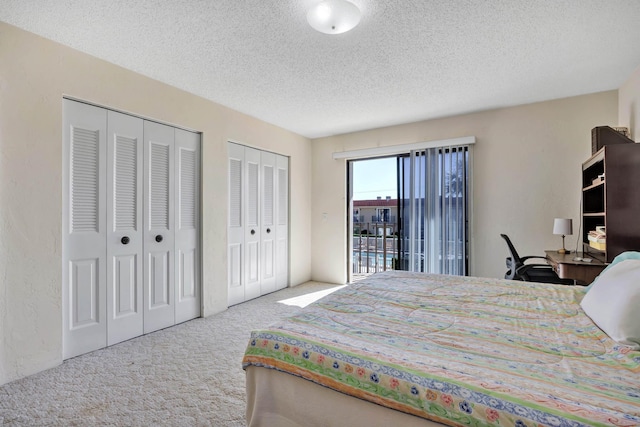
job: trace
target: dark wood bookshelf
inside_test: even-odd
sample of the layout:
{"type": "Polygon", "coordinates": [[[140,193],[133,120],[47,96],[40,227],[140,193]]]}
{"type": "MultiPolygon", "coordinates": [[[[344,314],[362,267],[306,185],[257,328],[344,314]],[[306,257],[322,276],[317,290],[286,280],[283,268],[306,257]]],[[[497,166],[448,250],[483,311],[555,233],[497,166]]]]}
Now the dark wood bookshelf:
{"type": "Polygon", "coordinates": [[[632,250],[640,251],[640,144],[634,143],[606,145],[593,154],[582,166],[582,233],[583,251],[594,258],[606,263],[610,262],[619,254],[625,251],[632,250]],[[596,226],[604,226],[606,231],[606,250],[599,250],[590,246],[587,236],[590,230],[595,230],[596,226]]]}

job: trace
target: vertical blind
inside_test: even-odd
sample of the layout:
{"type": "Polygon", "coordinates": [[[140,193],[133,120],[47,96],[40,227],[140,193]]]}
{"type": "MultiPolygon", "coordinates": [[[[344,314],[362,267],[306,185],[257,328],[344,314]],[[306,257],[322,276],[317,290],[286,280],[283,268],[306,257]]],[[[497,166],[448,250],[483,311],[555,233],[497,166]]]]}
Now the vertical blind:
{"type": "Polygon", "coordinates": [[[402,221],[400,258],[401,268],[410,271],[443,274],[468,275],[469,249],[470,179],[470,145],[439,147],[418,150],[413,150],[407,155],[398,157],[398,182],[400,215],[402,221]]]}

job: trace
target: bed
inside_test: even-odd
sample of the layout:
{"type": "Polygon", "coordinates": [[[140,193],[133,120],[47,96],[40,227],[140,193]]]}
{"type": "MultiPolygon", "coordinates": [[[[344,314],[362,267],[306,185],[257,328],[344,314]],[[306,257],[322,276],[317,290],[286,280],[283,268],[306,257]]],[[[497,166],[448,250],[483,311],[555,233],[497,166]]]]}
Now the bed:
{"type": "Polygon", "coordinates": [[[640,425],[640,347],[632,342],[621,343],[611,338],[597,326],[580,305],[588,290],[583,287],[554,285],[503,280],[390,271],[378,274],[339,290],[304,308],[296,314],[265,329],[252,332],[243,360],[247,384],[247,425],[252,426],[421,426],[438,425],[461,426],[519,426],[640,425]]]}

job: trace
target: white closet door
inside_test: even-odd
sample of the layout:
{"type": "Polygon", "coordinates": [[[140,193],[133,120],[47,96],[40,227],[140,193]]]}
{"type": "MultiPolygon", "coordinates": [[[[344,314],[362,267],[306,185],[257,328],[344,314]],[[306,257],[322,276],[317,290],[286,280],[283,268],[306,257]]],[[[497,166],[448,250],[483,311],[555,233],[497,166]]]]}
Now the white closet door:
{"type": "Polygon", "coordinates": [[[106,208],[106,110],[73,101],[63,100],[64,145],[63,234],[63,358],[68,358],[104,347],[107,343],[106,326],[106,208]]]}
{"type": "Polygon", "coordinates": [[[289,280],[289,276],[288,272],[289,268],[289,190],[289,161],[288,157],[278,155],[276,160],[277,164],[276,179],[276,215],[277,219],[276,234],[276,289],[282,289],[288,286],[289,280]]]}
{"type": "Polygon", "coordinates": [[[144,121],[145,154],[144,159],[144,217],[145,221],[144,242],[144,334],[175,324],[175,305],[174,236],[175,232],[174,183],[174,128],[153,122],[144,121]]]}
{"type": "Polygon", "coordinates": [[[243,186],[244,180],[244,147],[233,143],[228,143],[228,165],[229,169],[228,186],[228,247],[227,251],[228,261],[228,305],[231,306],[245,301],[243,260],[244,256],[244,211],[245,211],[243,186]]]}
{"type": "Polygon", "coordinates": [[[244,235],[245,252],[244,263],[244,278],[245,300],[253,299],[261,295],[260,282],[260,182],[260,171],[261,151],[245,147],[245,202],[246,210],[245,214],[244,235]]]}
{"type": "Polygon", "coordinates": [[[107,345],[112,345],[143,334],[143,297],[142,264],[143,235],[142,224],[142,197],[143,119],[108,110],[107,119],[108,126],[107,151],[107,196],[106,200],[107,220],[107,301],[107,345]]]}
{"type": "Polygon", "coordinates": [[[199,203],[200,157],[200,138],[198,134],[175,128],[176,166],[176,188],[177,192],[175,248],[176,260],[176,323],[183,322],[200,316],[200,308],[201,304],[199,282],[200,261],[199,238],[200,233],[199,216],[200,207],[199,203]]]}
{"type": "Polygon", "coordinates": [[[262,151],[261,154],[261,200],[260,253],[261,260],[260,265],[260,279],[261,295],[267,294],[276,290],[276,210],[275,202],[276,190],[276,154],[262,151]]]}
{"type": "Polygon", "coordinates": [[[228,305],[234,305],[288,286],[289,253],[288,236],[289,196],[288,157],[255,149],[228,142],[229,179],[228,184],[229,193],[228,230],[228,305]]]}

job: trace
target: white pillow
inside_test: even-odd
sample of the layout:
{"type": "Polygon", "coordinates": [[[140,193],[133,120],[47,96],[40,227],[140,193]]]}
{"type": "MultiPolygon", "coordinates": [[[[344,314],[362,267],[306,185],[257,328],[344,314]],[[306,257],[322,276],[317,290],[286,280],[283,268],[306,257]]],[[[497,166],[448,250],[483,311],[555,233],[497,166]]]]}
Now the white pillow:
{"type": "Polygon", "coordinates": [[[589,289],[581,302],[581,306],[587,315],[611,338],[619,343],[632,346],[636,349],[640,349],[640,259],[628,259],[611,266],[602,273],[589,289]]]}

